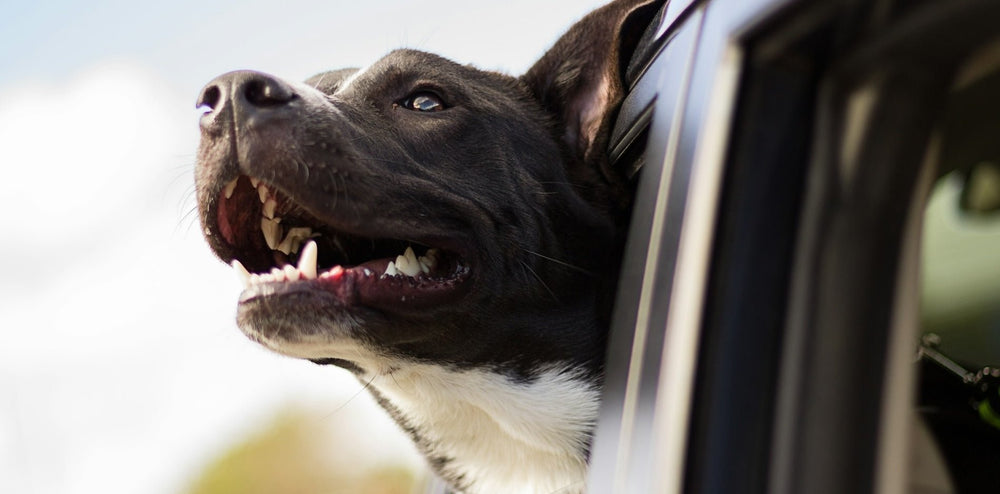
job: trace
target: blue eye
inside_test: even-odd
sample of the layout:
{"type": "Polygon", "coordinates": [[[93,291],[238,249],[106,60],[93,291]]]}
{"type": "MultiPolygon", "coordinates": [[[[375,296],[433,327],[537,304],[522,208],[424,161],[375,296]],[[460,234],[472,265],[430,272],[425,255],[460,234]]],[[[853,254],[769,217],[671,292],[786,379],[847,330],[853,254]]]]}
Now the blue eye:
{"type": "Polygon", "coordinates": [[[444,102],[435,94],[428,92],[418,92],[408,97],[403,101],[402,106],[406,109],[423,112],[436,112],[446,109],[444,102]]]}

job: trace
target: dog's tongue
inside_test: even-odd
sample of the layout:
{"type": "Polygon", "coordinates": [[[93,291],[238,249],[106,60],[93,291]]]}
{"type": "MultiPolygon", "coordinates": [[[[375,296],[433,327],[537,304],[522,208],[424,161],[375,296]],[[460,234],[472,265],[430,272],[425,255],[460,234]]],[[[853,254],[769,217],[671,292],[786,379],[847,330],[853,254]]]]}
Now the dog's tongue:
{"type": "Polygon", "coordinates": [[[316,290],[332,294],[345,306],[361,305],[391,312],[419,309],[441,304],[460,294],[459,288],[469,274],[469,269],[459,262],[445,262],[438,259],[439,254],[433,250],[418,258],[411,248],[395,259],[378,259],[352,267],[336,266],[323,272],[317,273],[318,250],[315,242],[309,240],[303,249],[296,266],[287,265],[282,268],[274,268],[268,273],[250,274],[239,261],[233,260],[232,265],[245,289],[240,298],[240,303],[263,297],[277,296],[289,293],[316,290]]]}

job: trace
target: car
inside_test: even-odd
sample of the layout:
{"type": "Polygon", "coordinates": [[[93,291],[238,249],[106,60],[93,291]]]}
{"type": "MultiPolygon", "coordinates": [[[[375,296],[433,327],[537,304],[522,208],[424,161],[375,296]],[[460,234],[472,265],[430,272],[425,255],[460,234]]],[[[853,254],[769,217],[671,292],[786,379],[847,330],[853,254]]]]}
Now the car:
{"type": "Polygon", "coordinates": [[[1000,425],[995,371],[985,366],[1000,364],[1000,22],[1000,3],[987,0],[808,1],[800,0],[671,0],[655,15],[625,72],[629,87],[608,152],[616,167],[633,178],[636,196],[611,330],[603,404],[592,450],[588,493],[748,493],[790,494],[999,492],[1000,425]]]}

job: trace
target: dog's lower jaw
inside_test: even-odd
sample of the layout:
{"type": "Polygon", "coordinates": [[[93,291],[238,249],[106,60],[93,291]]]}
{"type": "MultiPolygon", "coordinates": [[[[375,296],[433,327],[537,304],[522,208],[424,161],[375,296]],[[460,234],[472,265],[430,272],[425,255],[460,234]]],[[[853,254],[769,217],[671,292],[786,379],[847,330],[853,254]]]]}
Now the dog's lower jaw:
{"type": "Polygon", "coordinates": [[[443,478],[464,494],[515,493],[531,494],[556,492],[566,494],[583,493],[587,467],[587,451],[598,411],[600,389],[582,371],[564,366],[552,366],[539,370],[530,382],[516,380],[489,369],[454,369],[432,364],[404,363],[388,374],[360,376],[399,424],[413,436],[418,446],[443,478]]]}

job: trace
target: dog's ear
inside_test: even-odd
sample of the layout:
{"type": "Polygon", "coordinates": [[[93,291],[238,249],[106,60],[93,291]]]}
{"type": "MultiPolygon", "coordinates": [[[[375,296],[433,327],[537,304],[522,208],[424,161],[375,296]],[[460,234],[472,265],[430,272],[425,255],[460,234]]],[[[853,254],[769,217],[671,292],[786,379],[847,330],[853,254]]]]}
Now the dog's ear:
{"type": "Polygon", "coordinates": [[[522,78],[533,94],[557,120],[560,126],[561,136],[570,152],[575,154],[576,162],[599,167],[604,174],[609,172],[605,169],[607,140],[618,108],[624,95],[623,81],[625,68],[639,40],[662,1],[652,0],[618,0],[593,12],[574,25],[556,43],[522,78]]]}

